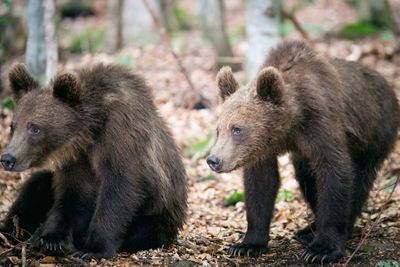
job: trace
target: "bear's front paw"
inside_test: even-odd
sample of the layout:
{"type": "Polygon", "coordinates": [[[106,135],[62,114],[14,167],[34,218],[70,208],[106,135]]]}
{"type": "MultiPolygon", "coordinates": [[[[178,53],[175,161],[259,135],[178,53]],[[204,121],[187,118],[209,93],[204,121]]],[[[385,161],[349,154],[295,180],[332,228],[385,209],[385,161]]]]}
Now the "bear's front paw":
{"type": "Polygon", "coordinates": [[[240,257],[241,256],[256,257],[267,252],[268,246],[266,245],[254,245],[242,243],[238,244],[236,244],[230,247],[228,251],[228,255],[229,254],[236,257],[236,256],[240,257]]]}
{"type": "Polygon", "coordinates": [[[68,253],[74,249],[71,241],[70,238],[63,236],[65,235],[61,235],[58,233],[47,233],[46,235],[42,235],[39,241],[41,249],[46,251],[49,252],[66,255],[68,253]]]}
{"type": "Polygon", "coordinates": [[[336,243],[328,240],[322,241],[316,239],[306,248],[301,257],[307,262],[314,263],[319,263],[321,264],[331,262],[336,262],[341,258],[345,256],[344,248],[336,243]]]}
{"type": "Polygon", "coordinates": [[[73,248],[71,233],[62,229],[63,231],[55,229],[52,231],[46,229],[41,225],[33,235],[31,239],[30,238],[31,247],[35,249],[39,249],[48,252],[58,254],[62,254],[64,255],[75,249],[73,248]]]}

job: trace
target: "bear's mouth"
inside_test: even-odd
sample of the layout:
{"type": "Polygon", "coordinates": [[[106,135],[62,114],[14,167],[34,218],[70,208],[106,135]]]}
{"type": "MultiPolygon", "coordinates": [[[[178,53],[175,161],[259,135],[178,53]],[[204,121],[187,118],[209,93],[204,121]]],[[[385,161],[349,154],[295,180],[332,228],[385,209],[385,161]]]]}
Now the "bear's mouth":
{"type": "Polygon", "coordinates": [[[224,166],[224,164],[222,164],[221,168],[217,170],[213,170],[214,172],[219,173],[228,173],[233,171],[241,167],[236,165],[234,166],[224,166]]]}

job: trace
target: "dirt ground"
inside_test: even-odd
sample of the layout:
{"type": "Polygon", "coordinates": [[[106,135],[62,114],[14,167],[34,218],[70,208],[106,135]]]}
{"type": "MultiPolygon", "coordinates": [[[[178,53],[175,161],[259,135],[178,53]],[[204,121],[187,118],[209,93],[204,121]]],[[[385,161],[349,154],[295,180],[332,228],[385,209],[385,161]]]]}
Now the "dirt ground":
{"type": "MultiPolygon", "coordinates": [[[[233,193],[243,191],[241,171],[225,174],[213,174],[203,158],[195,162],[192,156],[184,157],[189,186],[189,216],[175,243],[169,248],[138,252],[134,254],[121,253],[112,260],[92,260],[87,264],[105,266],[281,266],[308,266],[299,258],[304,247],[294,239],[294,233],[312,221],[312,215],[300,193],[288,155],[284,155],[279,159],[282,184],[275,208],[275,214],[271,227],[268,253],[257,258],[230,258],[227,253],[229,246],[242,239],[247,227],[243,201],[228,207],[223,206],[225,199],[233,193]]],[[[210,45],[203,41],[199,29],[193,29],[177,37],[178,52],[195,86],[211,104],[211,109],[190,110],[183,107],[190,93],[186,82],[168,48],[163,44],[140,47],[132,45],[114,54],[88,53],[62,56],[59,69],[71,69],[89,66],[98,62],[113,63],[127,57],[133,60],[135,71],[145,77],[153,89],[156,103],[172,132],[178,145],[183,151],[213,134],[219,110],[219,102],[215,79],[217,71],[214,53],[210,45]]],[[[400,266],[400,184],[395,190],[390,201],[384,205],[392,190],[395,179],[400,172],[400,138],[393,152],[384,164],[360,219],[356,222],[355,233],[347,243],[348,256],[356,248],[364,234],[370,230],[382,208],[380,219],[356,254],[347,266],[400,266]]],[[[330,37],[320,32],[311,32],[310,36],[316,50],[324,55],[358,61],[380,72],[393,86],[400,97],[400,59],[399,42],[395,40],[382,41],[379,36],[357,41],[349,41],[330,37]]],[[[326,31],[333,30],[353,17],[355,12],[340,1],[327,1],[321,0],[299,12],[297,16],[301,23],[324,23],[326,31]]],[[[81,265],[87,263],[71,258],[46,256],[26,248],[22,244],[16,247],[0,247],[0,264],[19,265],[26,261],[28,265],[41,266],[81,265]]],[[[11,174],[0,170],[0,218],[4,217],[23,182],[29,177],[29,173],[11,174]]],[[[242,0],[230,1],[226,11],[228,32],[246,21],[242,0]]],[[[12,112],[6,108],[0,108],[0,153],[8,145],[12,112]]],[[[78,31],[84,25],[105,25],[97,22],[105,15],[101,13],[97,17],[62,22],[61,27],[69,27],[78,31]]],[[[244,58],[247,45],[244,39],[235,43],[233,48],[236,56],[244,58]]],[[[15,62],[25,61],[22,55],[14,58],[2,66],[2,79],[6,80],[8,67],[15,62]]],[[[197,8],[189,1],[180,1],[189,11],[197,8]]],[[[240,70],[234,74],[242,82],[246,81],[244,71],[240,70]]],[[[324,266],[343,266],[348,257],[344,257],[338,264],[324,264],[324,266]]],[[[287,39],[299,39],[298,33],[293,33],[287,39]]]]}

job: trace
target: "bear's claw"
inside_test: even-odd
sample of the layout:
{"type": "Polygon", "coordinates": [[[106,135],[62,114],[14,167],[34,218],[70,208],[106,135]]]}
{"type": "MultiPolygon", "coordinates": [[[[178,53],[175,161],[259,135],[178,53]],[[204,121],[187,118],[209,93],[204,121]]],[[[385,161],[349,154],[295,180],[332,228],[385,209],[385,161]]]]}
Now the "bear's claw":
{"type": "Polygon", "coordinates": [[[65,254],[63,243],[64,242],[54,242],[46,241],[42,238],[41,237],[40,242],[41,248],[48,250],[46,251],[55,252],[61,252],[65,254]]]}
{"type": "Polygon", "coordinates": [[[337,261],[345,255],[342,251],[338,250],[330,252],[318,252],[314,251],[309,248],[305,249],[301,256],[302,259],[307,262],[312,263],[319,263],[321,264],[331,262],[335,262],[337,261]]]}
{"type": "Polygon", "coordinates": [[[253,245],[241,243],[240,244],[236,244],[230,247],[228,251],[228,254],[235,257],[245,256],[252,257],[257,257],[262,254],[266,253],[267,249],[267,245],[253,245]]]}

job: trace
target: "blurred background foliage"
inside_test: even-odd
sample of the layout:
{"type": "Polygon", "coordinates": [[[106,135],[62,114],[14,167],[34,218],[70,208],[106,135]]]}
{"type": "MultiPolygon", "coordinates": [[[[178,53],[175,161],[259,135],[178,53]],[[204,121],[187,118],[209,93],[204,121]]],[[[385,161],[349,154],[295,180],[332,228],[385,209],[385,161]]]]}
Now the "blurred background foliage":
{"type": "MultiPolygon", "coordinates": [[[[250,69],[253,63],[255,69],[259,68],[260,62],[252,62],[264,57],[266,42],[272,47],[282,38],[298,33],[306,40],[316,34],[327,40],[331,38],[357,40],[373,36],[386,41],[391,40],[400,34],[399,25],[400,10],[398,0],[343,0],[345,4],[354,10],[353,19],[333,28],[323,23],[301,22],[296,16],[308,7],[317,4],[318,0],[240,0],[238,7],[245,13],[252,14],[247,23],[226,27],[225,5],[230,3],[220,0],[202,0],[192,1],[195,8],[187,8],[187,2],[176,0],[148,0],[151,8],[171,40],[172,49],[179,54],[184,46],[182,41],[188,33],[199,30],[205,44],[211,44],[215,52],[216,69],[224,65],[229,65],[235,70],[250,69]],[[237,53],[237,46],[241,49],[243,42],[247,51],[246,58],[237,53]],[[253,9],[260,8],[261,3],[265,5],[266,11],[262,13],[251,13],[253,9]],[[256,25],[258,21],[267,21],[261,26],[256,25]],[[256,55],[252,59],[252,50],[256,55]],[[252,34],[248,34],[249,28],[252,34]]],[[[118,51],[130,45],[146,46],[162,42],[151,15],[141,1],[128,0],[102,1],[86,0],[56,0],[56,12],[54,16],[58,51],[61,63],[70,56],[88,53],[117,53],[114,63],[124,64],[132,68],[136,68],[136,61],[128,55],[119,55],[118,51]],[[100,16],[106,19],[95,24],[86,22],[100,16]],[[82,24],[73,23],[82,20],[82,24]]],[[[29,42],[29,37],[39,29],[30,27],[27,20],[28,2],[36,2],[43,5],[43,0],[0,0],[0,67],[17,57],[24,55],[28,48],[35,40],[29,42]]],[[[26,54],[25,62],[29,62],[29,57],[39,56],[40,52],[32,55],[26,54]]],[[[249,71],[244,82],[251,80],[253,73],[249,71]]],[[[6,81],[0,80],[0,91],[4,86],[6,81]]],[[[44,73],[36,75],[44,82],[44,73]]],[[[4,92],[0,97],[5,98],[4,92]]],[[[43,72],[45,68],[39,67],[43,72]]]]}

